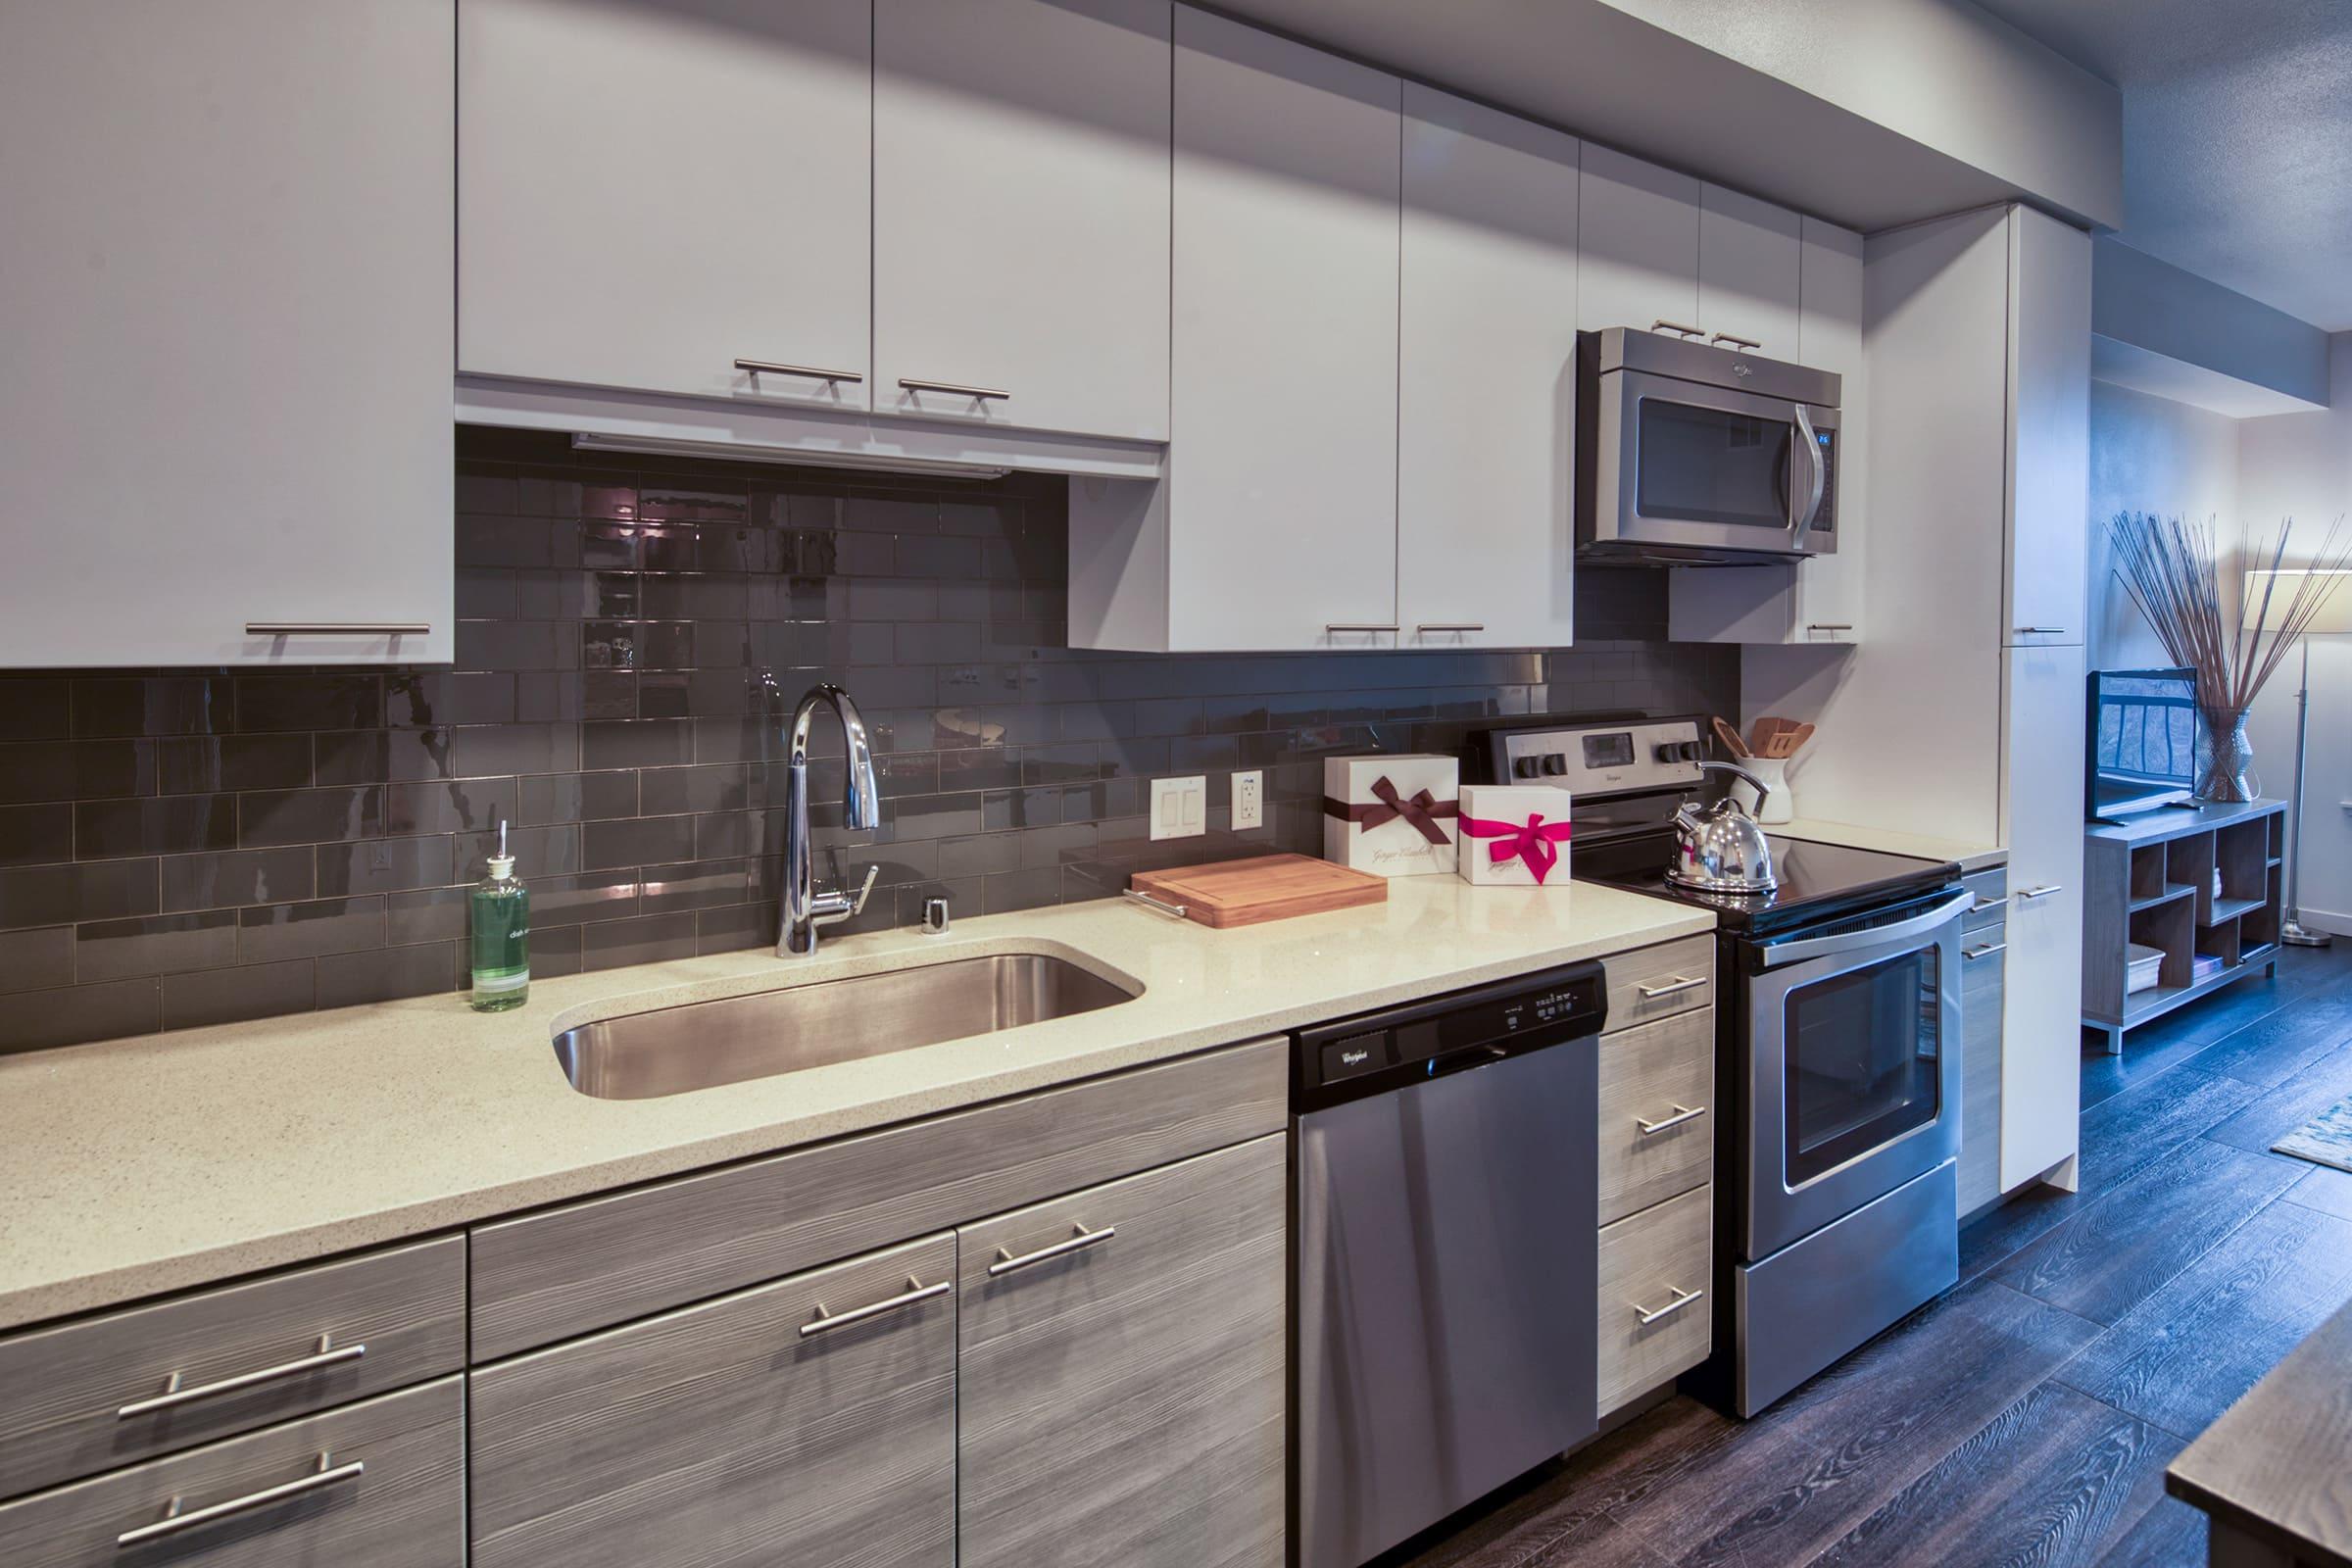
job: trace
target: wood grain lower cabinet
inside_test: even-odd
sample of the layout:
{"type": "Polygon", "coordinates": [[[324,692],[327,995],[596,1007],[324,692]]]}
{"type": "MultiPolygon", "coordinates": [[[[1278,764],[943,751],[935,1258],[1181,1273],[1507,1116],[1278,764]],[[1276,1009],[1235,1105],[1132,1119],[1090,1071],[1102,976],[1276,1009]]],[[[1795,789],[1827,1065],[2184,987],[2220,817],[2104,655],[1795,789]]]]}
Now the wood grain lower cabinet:
{"type": "Polygon", "coordinates": [[[0,1506],[0,1562],[16,1568],[455,1568],[466,1564],[464,1379],[453,1377],[52,1490],[0,1506]],[[166,1526],[174,1498],[182,1524],[166,1526]]]}
{"type": "Polygon", "coordinates": [[[1961,1145],[1957,1167],[1957,1205],[1962,1217],[1993,1201],[2001,1195],[2002,1048],[2006,958],[2005,924],[1998,919],[1965,929],[1962,942],[1961,1004],[1961,1145]]]}
{"type": "Polygon", "coordinates": [[[1600,1229],[1597,1293],[1597,1406],[1603,1416],[1705,1359],[1710,1350],[1713,1304],[1703,1298],[1712,1281],[1712,1187],[1702,1187],[1600,1229]]]}
{"type": "Polygon", "coordinates": [[[472,1568],[714,1568],[717,1564],[862,1565],[946,1568],[955,1562],[956,1375],[956,1237],[944,1233],[478,1370],[472,1375],[472,1568]]]}
{"type": "Polygon", "coordinates": [[[1286,1138],[1278,1134],[963,1228],[959,1233],[958,1561],[962,1568],[1026,1568],[1085,1564],[1217,1568],[1279,1564],[1284,1556],[1286,1138]]]}
{"type": "Polygon", "coordinates": [[[1598,1047],[1598,1222],[1605,1225],[1706,1183],[1710,1179],[1716,1124],[1712,1104],[1715,1089],[1713,1009],[1706,1008],[1601,1036],[1598,1047]]]}

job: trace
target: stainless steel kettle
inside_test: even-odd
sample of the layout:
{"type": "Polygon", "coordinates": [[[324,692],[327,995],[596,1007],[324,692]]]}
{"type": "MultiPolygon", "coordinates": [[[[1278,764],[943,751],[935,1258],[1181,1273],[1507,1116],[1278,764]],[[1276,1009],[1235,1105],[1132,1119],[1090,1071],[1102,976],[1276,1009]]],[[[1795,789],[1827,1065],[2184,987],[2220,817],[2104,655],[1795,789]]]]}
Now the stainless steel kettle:
{"type": "MultiPolygon", "coordinates": [[[[1763,829],[1746,808],[1730,796],[1706,808],[1685,801],[1674,817],[1677,836],[1675,858],[1666,878],[1678,886],[1718,894],[1739,895],[1770,892],[1778,888],[1770,846],[1763,829]]],[[[1759,810],[1770,787],[1750,771],[1736,765],[1709,760],[1696,763],[1703,770],[1728,772],[1743,780],[1755,791],[1759,810]]]]}

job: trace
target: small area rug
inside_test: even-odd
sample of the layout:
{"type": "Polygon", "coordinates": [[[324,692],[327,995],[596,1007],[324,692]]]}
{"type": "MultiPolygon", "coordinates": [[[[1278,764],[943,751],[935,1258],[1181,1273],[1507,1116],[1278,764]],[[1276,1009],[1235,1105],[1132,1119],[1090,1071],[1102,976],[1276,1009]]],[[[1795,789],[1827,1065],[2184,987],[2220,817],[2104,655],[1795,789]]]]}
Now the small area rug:
{"type": "Polygon", "coordinates": [[[2341,1170],[2352,1171],[2352,1098],[2346,1098],[2272,1146],[2273,1151],[2341,1170]]]}

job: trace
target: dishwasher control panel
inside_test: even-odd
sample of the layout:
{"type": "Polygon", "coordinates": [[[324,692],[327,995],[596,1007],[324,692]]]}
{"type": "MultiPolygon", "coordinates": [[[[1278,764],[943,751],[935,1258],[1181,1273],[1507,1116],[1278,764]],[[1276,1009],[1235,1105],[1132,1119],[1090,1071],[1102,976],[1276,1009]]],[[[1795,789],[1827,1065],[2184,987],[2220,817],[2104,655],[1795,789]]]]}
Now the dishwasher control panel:
{"type": "Polygon", "coordinates": [[[1304,1100],[1324,1102],[1396,1088],[1577,1036],[1598,1034],[1605,1025],[1606,994],[1603,972],[1599,964],[1582,962],[1300,1031],[1294,1040],[1294,1109],[1304,1100]]]}

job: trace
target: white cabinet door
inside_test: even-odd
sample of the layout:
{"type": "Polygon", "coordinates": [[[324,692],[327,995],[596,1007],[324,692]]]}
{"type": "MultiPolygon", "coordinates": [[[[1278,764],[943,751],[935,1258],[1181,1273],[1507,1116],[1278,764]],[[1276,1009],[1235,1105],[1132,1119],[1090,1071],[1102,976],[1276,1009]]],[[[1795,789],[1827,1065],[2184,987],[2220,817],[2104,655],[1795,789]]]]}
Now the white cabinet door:
{"type": "Polygon", "coordinates": [[[2003,1027],[2000,1186],[2006,1192],[2076,1154],[2079,1135],[2080,1054],[2083,835],[2081,806],[2083,762],[2083,650],[2079,647],[2011,648],[2003,652],[2003,790],[2001,836],[2009,851],[2006,975],[2003,1027]]]}
{"type": "Polygon", "coordinates": [[[1386,648],[1396,646],[1396,503],[1400,84],[1397,78],[1200,11],[1179,7],[1175,19],[1172,379],[1166,548],[1170,647],[1192,649],[1386,648]]]}
{"type": "Polygon", "coordinates": [[[2004,640],[2019,644],[2085,642],[2088,506],[2088,397],[2090,342],[2091,247],[2088,235],[2022,206],[2010,212],[2009,416],[2012,448],[2004,640]]]}
{"type": "Polygon", "coordinates": [[[1707,332],[1740,338],[1766,358],[1793,361],[1799,359],[1800,219],[1794,212],[1708,182],[1701,190],[1699,225],[1698,322],[1707,332]]]}
{"type": "Polygon", "coordinates": [[[1160,442],[1167,437],[1171,6],[1168,0],[876,0],[874,15],[874,410],[1160,442]],[[1004,392],[986,398],[901,384],[908,379],[1004,392]]]}
{"type": "Polygon", "coordinates": [[[0,619],[0,664],[45,666],[442,662],[452,657],[454,8],[450,0],[214,0],[9,5],[0,51],[0,469],[6,475],[7,615],[0,619]],[[429,626],[425,632],[247,637],[250,621],[429,626]]]}
{"type": "Polygon", "coordinates": [[[1792,640],[1801,643],[1848,643],[1862,641],[1865,621],[1865,564],[1871,537],[1867,459],[1870,423],[1864,357],[1865,242],[1860,234],[1807,217],[1801,222],[1796,358],[1802,363],[1838,373],[1841,378],[1838,462],[1838,551],[1807,561],[1800,569],[1801,600],[1792,618],[1792,640]]]}
{"type": "Polygon", "coordinates": [[[1404,87],[1397,496],[1397,613],[1406,647],[1563,647],[1571,641],[1573,525],[1568,506],[1573,417],[1579,143],[1562,133],[1409,81],[1404,87]]]}
{"type": "Polygon", "coordinates": [[[1660,319],[1691,327],[1699,326],[1700,181],[1601,146],[1587,144],[1581,155],[1580,256],[1576,322],[1585,331],[1620,326],[1647,329],[1660,319]]]}
{"type": "Polygon", "coordinates": [[[464,134],[459,143],[460,369],[467,373],[864,411],[869,338],[872,20],[867,0],[465,0],[457,67],[464,134]],[[799,368],[748,372],[737,359],[799,368]]]}

